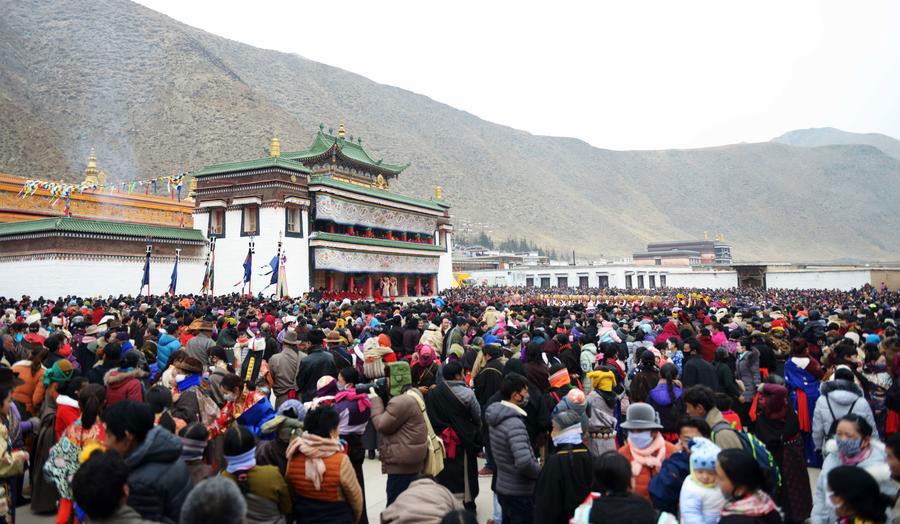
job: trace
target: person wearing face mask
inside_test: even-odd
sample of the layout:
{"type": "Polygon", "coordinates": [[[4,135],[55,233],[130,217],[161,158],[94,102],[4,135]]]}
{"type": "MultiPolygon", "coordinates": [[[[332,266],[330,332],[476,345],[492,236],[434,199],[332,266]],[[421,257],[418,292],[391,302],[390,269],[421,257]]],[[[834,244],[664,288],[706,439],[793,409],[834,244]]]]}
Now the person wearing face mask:
{"type": "Polygon", "coordinates": [[[525,422],[527,414],[523,408],[528,402],[529,392],[528,383],[524,376],[513,372],[505,377],[501,387],[501,401],[488,406],[485,412],[485,419],[489,427],[490,446],[497,469],[491,487],[499,499],[504,522],[512,524],[525,524],[534,522],[533,494],[540,471],[540,465],[533,452],[525,422]]]}
{"type": "Polygon", "coordinates": [[[882,493],[892,496],[896,493],[896,488],[892,480],[883,443],[872,438],[873,428],[866,419],[854,414],[849,414],[839,418],[834,439],[828,441],[826,447],[829,452],[824,461],[815,489],[811,519],[812,524],[831,524],[839,522],[838,516],[830,505],[827,486],[827,479],[830,471],[840,466],[853,466],[864,469],[877,481],[882,493]]]}
{"type": "Polygon", "coordinates": [[[212,440],[236,423],[245,426],[256,436],[260,436],[262,426],[276,415],[267,397],[260,392],[255,390],[252,383],[248,383],[245,389],[244,382],[238,375],[228,374],[222,379],[221,386],[224,399],[226,403],[216,418],[208,428],[212,440]]]}
{"type": "Polygon", "coordinates": [[[725,449],[718,454],[716,465],[716,474],[717,482],[726,502],[722,509],[719,524],[781,524],[783,520],[774,501],[763,489],[765,481],[763,472],[752,455],[742,449],[725,449]]]}
{"type": "MultiPolygon", "coordinates": [[[[825,443],[833,436],[835,426],[834,421],[846,414],[855,414],[864,418],[871,428],[875,428],[875,420],[870,406],[864,397],[861,389],[854,381],[855,376],[851,370],[844,367],[838,367],[830,381],[823,382],[820,387],[820,395],[815,404],[812,425],[812,436],[816,449],[828,453],[824,448],[825,443]]],[[[878,438],[878,433],[876,429],[873,434],[878,438]]]]}
{"type": "Polygon", "coordinates": [[[649,493],[648,489],[651,478],[658,473],[663,462],[670,457],[675,450],[675,446],[664,439],[660,431],[663,429],[657,412],[648,404],[639,402],[629,405],[626,414],[626,421],[621,424],[622,428],[628,431],[627,444],[618,450],[631,464],[634,481],[634,493],[649,499],[649,493]]]}
{"type": "Polygon", "coordinates": [[[887,511],[893,503],[893,499],[879,491],[878,482],[865,470],[850,466],[839,466],[828,473],[826,498],[829,504],[834,510],[841,524],[878,524],[887,522],[887,511]]]}
{"type": "Polygon", "coordinates": [[[758,350],[750,344],[750,340],[746,336],[738,341],[738,356],[736,364],[736,380],[742,391],[735,408],[739,415],[743,426],[750,427],[751,423],[749,413],[750,407],[760,382],[759,360],[760,356],[758,350]]]}
{"type": "Polygon", "coordinates": [[[215,416],[215,413],[209,413],[201,414],[202,408],[208,404],[203,398],[204,394],[201,389],[203,366],[200,361],[189,356],[177,364],[176,383],[173,393],[174,403],[173,416],[182,420],[189,424],[200,421],[201,417],[215,416]]]}

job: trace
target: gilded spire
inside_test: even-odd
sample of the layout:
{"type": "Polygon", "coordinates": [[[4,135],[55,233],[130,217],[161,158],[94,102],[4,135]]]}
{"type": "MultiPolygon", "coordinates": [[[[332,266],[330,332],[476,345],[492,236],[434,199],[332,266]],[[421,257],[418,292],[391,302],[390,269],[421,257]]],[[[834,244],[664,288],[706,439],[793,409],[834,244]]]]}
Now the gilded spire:
{"type": "Polygon", "coordinates": [[[344,124],[342,123],[339,124],[338,134],[338,138],[344,139],[343,138],[345,137],[345,133],[344,124]]]}
{"type": "Polygon", "coordinates": [[[278,138],[272,138],[270,148],[270,156],[275,157],[280,157],[280,142],[278,138]]]}
{"type": "Polygon", "coordinates": [[[100,173],[97,166],[95,149],[92,147],[88,158],[86,167],[84,171],[84,183],[89,184],[100,185],[99,174],[100,173]]]}
{"type": "Polygon", "coordinates": [[[443,200],[443,191],[441,186],[436,186],[434,190],[434,199],[437,200],[443,200]]]}

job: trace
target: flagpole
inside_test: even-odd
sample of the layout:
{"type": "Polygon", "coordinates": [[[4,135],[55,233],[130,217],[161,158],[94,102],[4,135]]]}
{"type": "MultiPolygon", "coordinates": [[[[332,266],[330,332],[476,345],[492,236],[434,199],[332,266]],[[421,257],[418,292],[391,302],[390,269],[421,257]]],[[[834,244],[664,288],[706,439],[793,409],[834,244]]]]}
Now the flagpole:
{"type": "Polygon", "coordinates": [[[281,299],[281,284],[280,277],[281,261],[282,239],[282,233],[283,232],[279,231],[279,239],[277,245],[277,259],[278,265],[276,271],[279,271],[276,275],[276,287],[275,296],[277,299],[281,299]]]}
{"type": "Polygon", "coordinates": [[[145,267],[145,271],[146,279],[142,274],[142,280],[141,287],[139,291],[138,296],[139,297],[144,288],[146,280],[147,296],[150,297],[149,272],[149,264],[152,251],[152,243],[150,243],[150,239],[148,236],[147,241],[146,252],[145,267]]]}
{"type": "Polygon", "coordinates": [[[208,289],[209,281],[208,283],[209,273],[210,257],[211,253],[208,250],[206,257],[204,267],[205,267],[204,274],[201,284],[201,294],[206,294],[208,289]]]}
{"type": "Polygon", "coordinates": [[[177,271],[180,255],[181,248],[176,248],[175,253],[175,261],[173,271],[173,277],[170,283],[170,293],[173,298],[176,294],[177,278],[177,271]]]}
{"type": "Polygon", "coordinates": [[[247,284],[247,291],[249,296],[252,297],[252,257],[254,253],[254,237],[252,236],[250,237],[249,256],[250,262],[249,266],[251,269],[247,284]]]}
{"type": "Polygon", "coordinates": [[[211,244],[210,249],[211,249],[210,272],[210,283],[209,281],[210,296],[214,296],[214,271],[215,255],[215,251],[216,237],[214,236],[211,240],[211,244]]]}

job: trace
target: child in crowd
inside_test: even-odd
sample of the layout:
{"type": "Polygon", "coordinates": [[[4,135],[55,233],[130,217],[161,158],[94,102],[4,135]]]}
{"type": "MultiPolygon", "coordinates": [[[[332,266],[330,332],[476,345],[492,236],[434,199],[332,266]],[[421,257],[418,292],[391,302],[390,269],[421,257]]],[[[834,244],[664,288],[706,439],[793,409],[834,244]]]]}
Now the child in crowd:
{"type": "Polygon", "coordinates": [[[724,498],[716,483],[716,459],[721,449],[705,437],[694,437],[689,444],[691,474],[685,479],[681,490],[679,507],[682,524],[714,524],[718,522],[720,511],[725,502],[724,498]]]}

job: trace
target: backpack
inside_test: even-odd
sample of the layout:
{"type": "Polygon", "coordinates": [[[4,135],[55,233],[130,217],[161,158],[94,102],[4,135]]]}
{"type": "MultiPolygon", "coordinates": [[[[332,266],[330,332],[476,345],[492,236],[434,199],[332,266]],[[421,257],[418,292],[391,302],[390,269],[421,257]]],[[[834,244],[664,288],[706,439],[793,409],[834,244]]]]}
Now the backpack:
{"type": "MultiPolygon", "coordinates": [[[[839,418],[834,413],[828,396],[826,393],[825,397],[827,406],[830,414],[832,418],[832,422],[823,442],[827,442],[829,440],[834,437],[839,420],[839,418]]],[[[856,403],[862,397],[858,397],[854,400],[846,414],[852,413],[856,403]]]]}
{"type": "Polygon", "coordinates": [[[400,361],[396,362],[391,362],[386,364],[386,374],[390,396],[396,396],[401,394],[406,385],[411,385],[411,369],[409,363],[405,361],[400,361]]]}
{"type": "Polygon", "coordinates": [[[436,435],[430,422],[425,405],[424,400],[419,392],[414,390],[408,390],[407,394],[413,397],[418,404],[426,425],[427,431],[427,444],[428,448],[424,465],[421,473],[425,475],[429,475],[433,477],[437,476],[444,468],[444,462],[445,452],[443,440],[436,435]]]}
{"type": "Polygon", "coordinates": [[[715,433],[719,430],[730,430],[735,432],[740,439],[744,450],[750,453],[762,470],[765,481],[764,490],[773,497],[780,487],[782,482],[780,470],[771,453],[769,452],[764,443],[751,433],[745,431],[737,430],[728,423],[723,421],[715,425],[711,433],[710,439],[715,441],[715,433]]]}

